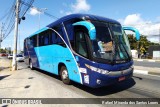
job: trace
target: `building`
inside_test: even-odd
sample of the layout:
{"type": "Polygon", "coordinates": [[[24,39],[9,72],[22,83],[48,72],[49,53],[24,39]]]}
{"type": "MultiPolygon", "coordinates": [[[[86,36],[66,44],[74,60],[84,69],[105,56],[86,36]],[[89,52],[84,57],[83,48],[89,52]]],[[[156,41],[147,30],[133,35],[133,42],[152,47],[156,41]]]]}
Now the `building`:
{"type": "Polygon", "coordinates": [[[149,53],[148,57],[151,58],[156,59],[160,59],[160,45],[156,45],[154,46],[150,46],[148,49],[148,55],[149,53]]]}

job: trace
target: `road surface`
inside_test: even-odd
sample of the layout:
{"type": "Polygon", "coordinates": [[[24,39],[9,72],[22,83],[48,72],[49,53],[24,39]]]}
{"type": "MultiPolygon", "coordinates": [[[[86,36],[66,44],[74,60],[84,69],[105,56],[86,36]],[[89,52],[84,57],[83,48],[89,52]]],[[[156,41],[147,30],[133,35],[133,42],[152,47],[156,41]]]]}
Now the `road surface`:
{"type": "MultiPolygon", "coordinates": [[[[133,78],[130,79],[114,85],[100,88],[96,89],[93,89],[73,82],[71,85],[67,85],[63,84],[61,80],[56,76],[48,73],[44,73],[44,71],[38,70],[31,70],[26,66],[24,62],[20,62],[18,68],[19,70],[17,71],[6,73],[0,72],[1,77],[0,80],[0,97],[3,98],[55,98],[160,98],[160,90],[159,92],[160,86],[160,77],[158,76],[149,76],[137,74],[134,74],[133,78]],[[3,77],[2,78],[2,73],[3,73],[3,77]]],[[[92,105],[96,107],[99,106],[104,106],[102,105],[92,105]]],[[[160,105],[153,105],[151,106],[157,107],[160,105]]],[[[90,105],[86,105],[84,106],[90,107],[90,105]]],[[[138,106],[136,105],[129,105],[132,106],[138,106]]],[[[8,61],[8,58],[4,60],[8,61]]],[[[68,106],[69,107],[72,105],[68,106]]],[[[147,105],[150,106],[152,105],[147,105]]]]}
{"type": "Polygon", "coordinates": [[[141,61],[142,60],[138,61],[134,60],[134,65],[137,66],[151,67],[155,67],[160,68],[160,62],[155,62],[141,61]]]}

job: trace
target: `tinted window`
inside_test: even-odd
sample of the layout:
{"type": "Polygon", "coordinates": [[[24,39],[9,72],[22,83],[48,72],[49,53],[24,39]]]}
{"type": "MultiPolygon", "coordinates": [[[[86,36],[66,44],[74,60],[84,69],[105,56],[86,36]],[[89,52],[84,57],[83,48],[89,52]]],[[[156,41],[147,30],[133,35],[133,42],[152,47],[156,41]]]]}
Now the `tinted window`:
{"type": "Polygon", "coordinates": [[[37,36],[34,35],[32,38],[33,46],[36,47],[37,45],[37,36]]]}
{"type": "Polygon", "coordinates": [[[75,48],[76,52],[85,57],[88,57],[87,47],[87,43],[86,42],[85,36],[87,36],[87,33],[83,31],[79,30],[80,31],[76,31],[75,35],[76,41],[76,47],[75,48]]]}
{"type": "Polygon", "coordinates": [[[44,32],[39,34],[39,46],[45,46],[50,44],[49,40],[50,42],[50,33],[47,31],[44,32]]]}
{"type": "Polygon", "coordinates": [[[111,60],[113,59],[113,52],[112,54],[113,47],[112,38],[110,32],[108,23],[98,22],[94,22],[93,20],[92,24],[93,23],[96,29],[96,39],[92,41],[93,51],[93,56],[97,58],[105,59],[110,61],[111,60]]]}
{"type": "Polygon", "coordinates": [[[46,34],[44,37],[44,45],[49,45],[49,35],[46,34]]]}
{"type": "Polygon", "coordinates": [[[56,38],[57,40],[57,36],[55,32],[51,32],[51,43],[53,44],[57,43],[56,38]]]}
{"type": "Polygon", "coordinates": [[[27,40],[27,44],[28,48],[33,48],[33,40],[34,39],[30,38],[28,39],[27,40]]]}
{"type": "MultiPolygon", "coordinates": [[[[61,27],[60,27],[56,29],[55,29],[60,35],[63,39],[63,33],[61,27]]],[[[56,32],[57,42],[58,43],[62,43],[62,40],[56,32]]]]}
{"type": "Polygon", "coordinates": [[[52,44],[62,44],[63,43],[63,40],[61,39],[61,37],[64,38],[64,36],[62,31],[62,28],[61,27],[58,27],[58,28],[53,28],[56,31],[55,33],[53,30],[51,34],[51,42],[52,44]],[[59,35],[56,32],[58,32],[59,33],[59,35]],[[61,35],[59,36],[59,35],[61,35]],[[60,36],[62,36],[60,37],[60,36]]]}
{"type": "Polygon", "coordinates": [[[44,44],[43,45],[44,37],[43,33],[42,33],[40,34],[39,35],[39,46],[43,46],[44,44]]]}

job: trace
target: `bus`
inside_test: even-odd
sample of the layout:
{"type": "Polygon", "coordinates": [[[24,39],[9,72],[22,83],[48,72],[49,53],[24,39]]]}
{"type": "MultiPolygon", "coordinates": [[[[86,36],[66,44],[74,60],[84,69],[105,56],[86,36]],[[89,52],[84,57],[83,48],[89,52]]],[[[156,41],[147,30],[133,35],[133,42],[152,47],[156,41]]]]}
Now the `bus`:
{"type": "Polygon", "coordinates": [[[120,82],[132,77],[133,73],[133,61],[131,53],[130,46],[127,36],[124,30],[130,30],[135,32],[136,38],[139,38],[139,33],[137,29],[130,27],[122,27],[119,22],[111,19],[99,16],[87,14],[70,14],[72,15],[65,16],[50,24],[31,35],[24,40],[24,53],[25,63],[32,69],[36,68],[60,76],[63,83],[66,84],[70,84],[72,81],[94,88],[105,86],[120,82]]]}

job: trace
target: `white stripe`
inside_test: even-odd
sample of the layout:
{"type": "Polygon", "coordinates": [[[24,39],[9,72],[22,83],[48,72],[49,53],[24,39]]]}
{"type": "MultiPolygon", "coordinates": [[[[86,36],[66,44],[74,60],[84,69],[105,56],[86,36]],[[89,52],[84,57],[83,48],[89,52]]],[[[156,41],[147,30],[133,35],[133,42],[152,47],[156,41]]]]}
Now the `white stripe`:
{"type": "Polygon", "coordinates": [[[82,79],[79,67],[75,58],[72,52],[67,44],[61,36],[57,31],[53,29],[48,27],[51,31],[52,30],[58,34],[58,35],[63,41],[66,45],[70,52],[75,62],[79,72],[81,84],[82,84],[82,79]]]}
{"type": "Polygon", "coordinates": [[[148,60],[148,62],[157,62],[154,60],[148,60]]]}
{"type": "Polygon", "coordinates": [[[134,73],[139,74],[141,74],[148,75],[148,71],[142,70],[134,70],[134,73]]]}
{"type": "Polygon", "coordinates": [[[137,61],[144,61],[142,59],[138,59],[137,61]]]}

